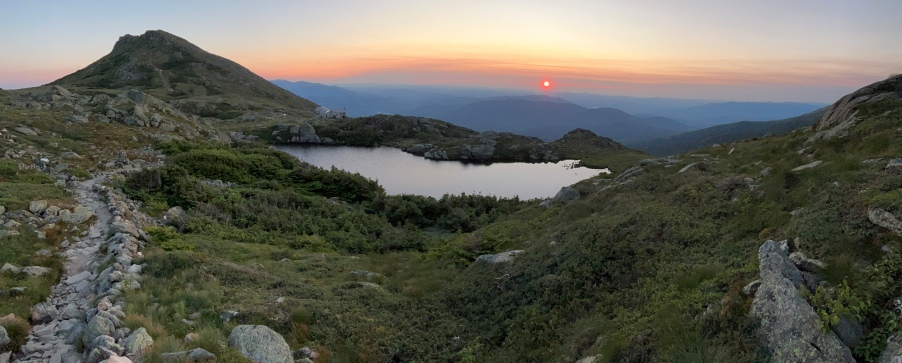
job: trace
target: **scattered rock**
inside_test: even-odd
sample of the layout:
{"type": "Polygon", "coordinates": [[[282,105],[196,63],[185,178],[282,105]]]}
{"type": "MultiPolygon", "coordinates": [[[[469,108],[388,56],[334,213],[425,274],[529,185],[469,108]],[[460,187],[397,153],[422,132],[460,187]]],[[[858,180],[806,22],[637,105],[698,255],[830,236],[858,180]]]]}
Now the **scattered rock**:
{"type": "Polygon", "coordinates": [[[81,159],[82,157],[78,154],[74,152],[70,151],[68,151],[60,154],[60,157],[64,159],[81,159]]]}
{"type": "Polygon", "coordinates": [[[794,252],[788,256],[790,260],[800,271],[818,273],[826,267],[826,265],[824,262],[814,259],[810,259],[806,257],[800,252],[794,252]]]}
{"type": "Polygon", "coordinates": [[[227,310],[223,310],[225,311],[220,312],[220,319],[227,322],[229,321],[238,315],[238,311],[227,310]]]}
{"type": "Polygon", "coordinates": [[[23,126],[19,127],[13,128],[13,130],[28,136],[37,136],[40,134],[35,130],[28,127],[23,126]]]}
{"type": "Polygon", "coordinates": [[[856,320],[846,318],[842,318],[836,326],[832,327],[832,329],[843,343],[844,344],[851,349],[854,349],[861,341],[865,334],[863,325],[856,320]]]}
{"type": "Polygon", "coordinates": [[[897,159],[893,159],[888,162],[885,168],[885,170],[889,171],[893,171],[902,170],[902,159],[901,159],[895,158],[897,159]]]}
{"type": "Polygon", "coordinates": [[[0,326],[0,349],[4,348],[7,345],[11,342],[11,340],[6,329],[2,326],[0,326]]]}
{"type": "Polygon", "coordinates": [[[888,229],[898,236],[902,236],[902,223],[892,214],[880,208],[873,208],[868,210],[868,217],[871,222],[877,225],[888,229]]]}
{"type": "Polygon", "coordinates": [[[239,325],[234,328],[230,334],[228,340],[228,346],[237,350],[246,357],[256,362],[263,363],[289,363],[293,362],[291,350],[283,337],[268,327],[261,325],[239,325]]]}
{"type": "Polygon", "coordinates": [[[897,363],[902,362],[902,341],[897,334],[893,334],[888,340],[887,338],[887,344],[885,349],[880,356],[877,362],[880,363],[897,363]]]}
{"type": "Polygon", "coordinates": [[[822,161],[818,160],[811,163],[796,167],[790,171],[795,172],[803,171],[805,170],[814,168],[822,164],[822,161]]]}
{"type": "Polygon", "coordinates": [[[48,322],[57,318],[58,312],[55,306],[51,303],[42,302],[37,304],[32,307],[32,311],[31,318],[32,324],[42,324],[48,322]]]}
{"type": "Polygon", "coordinates": [[[189,361],[194,362],[201,362],[211,360],[215,360],[217,356],[208,351],[201,348],[196,348],[188,352],[187,357],[189,361]]]}
{"type": "Polygon", "coordinates": [[[30,266],[22,268],[22,271],[30,277],[39,277],[48,274],[52,271],[50,268],[38,266],[30,266]]]}
{"type": "Polygon", "coordinates": [[[189,333],[183,338],[183,342],[186,344],[196,341],[201,337],[196,333],[191,332],[193,333],[189,333]]]}
{"type": "Polygon", "coordinates": [[[36,215],[42,215],[44,212],[49,206],[47,201],[45,200],[37,200],[29,203],[29,208],[28,210],[32,213],[36,215]]]}
{"type": "Polygon", "coordinates": [[[499,263],[509,262],[513,261],[514,258],[524,250],[512,250],[510,251],[503,252],[496,254],[491,254],[481,255],[477,257],[476,262],[499,263]]]}
{"type": "Polygon", "coordinates": [[[152,347],[154,343],[152,337],[147,332],[145,328],[141,327],[132,332],[125,340],[124,345],[125,351],[125,355],[129,357],[136,358],[140,356],[143,352],[152,347]]]}
{"type": "Polygon", "coordinates": [[[17,236],[21,234],[17,231],[13,230],[0,230],[0,238],[3,238],[17,236]]]}
{"type": "Polygon", "coordinates": [[[1,268],[0,266],[0,273],[8,273],[17,274],[21,272],[22,270],[21,268],[16,266],[9,263],[5,263],[1,268]]]}

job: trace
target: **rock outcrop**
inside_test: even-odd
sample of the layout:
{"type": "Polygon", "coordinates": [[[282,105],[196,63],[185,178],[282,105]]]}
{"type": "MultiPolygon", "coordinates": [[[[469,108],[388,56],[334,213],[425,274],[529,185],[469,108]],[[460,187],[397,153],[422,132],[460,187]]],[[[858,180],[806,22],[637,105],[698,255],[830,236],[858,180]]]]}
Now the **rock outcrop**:
{"type": "Polygon", "coordinates": [[[808,143],[817,140],[844,136],[861,120],[859,116],[859,108],[867,104],[871,104],[890,99],[902,99],[902,75],[896,75],[882,81],[871,84],[843,97],[834,103],[815,126],[816,134],[809,138],[808,143]]]}
{"type": "Polygon", "coordinates": [[[228,338],[228,346],[235,349],[247,358],[259,363],[292,363],[293,361],[291,349],[285,341],[283,337],[268,327],[261,325],[241,325],[234,327],[228,338]]]}
{"type": "Polygon", "coordinates": [[[826,362],[855,362],[848,347],[844,345],[833,331],[821,331],[819,323],[819,316],[800,294],[800,289],[806,289],[803,276],[789,258],[787,244],[768,240],[759,249],[760,270],[761,282],[755,293],[750,315],[760,321],[760,335],[772,353],[772,361],[777,362],[817,363],[826,362]]]}

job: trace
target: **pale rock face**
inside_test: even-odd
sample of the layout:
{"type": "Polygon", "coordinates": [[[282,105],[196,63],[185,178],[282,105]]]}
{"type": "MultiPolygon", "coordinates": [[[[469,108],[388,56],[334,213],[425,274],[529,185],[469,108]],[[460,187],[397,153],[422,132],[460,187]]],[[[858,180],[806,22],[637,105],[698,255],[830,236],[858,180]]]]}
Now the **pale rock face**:
{"type": "Polygon", "coordinates": [[[785,249],[781,248],[776,242],[768,240],[759,248],[761,283],[755,294],[750,315],[760,320],[760,333],[771,352],[773,361],[778,362],[816,363],[823,362],[855,362],[850,351],[840,340],[833,331],[822,332],[819,325],[819,316],[800,294],[799,288],[805,284],[799,271],[790,261],[785,249]]]}
{"type": "Polygon", "coordinates": [[[292,363],[293,361],[291,350],[283,337],[268,327],[260,325],[239,325],[234,328],[230,334],[228,340],[228,346],[237,350],[246,357],[256,362],[263,363],[292,363]]]}

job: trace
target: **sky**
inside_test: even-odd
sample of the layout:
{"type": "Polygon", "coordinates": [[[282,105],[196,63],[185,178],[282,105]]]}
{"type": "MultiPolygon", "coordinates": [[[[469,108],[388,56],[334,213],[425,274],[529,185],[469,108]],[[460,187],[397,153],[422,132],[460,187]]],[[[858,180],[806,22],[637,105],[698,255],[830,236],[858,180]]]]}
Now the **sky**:
{"type": "Polygon", "coordinates": [[[269,79],[299,80],[339,85],[375,84],[457,85],[542,92],[581,92],[629,96],[764,101],[832,102],[848,92],[902,71],[902,20],[902,1],[894,0],[509,0],[476,0],[430,1],[417,0],[243,1],[46,1],[0,0],[0,88],[13,89],[45,84],[84,67],[108,53],[119,36],[160,29],[173,33],[212,53],[228,58],[269,79]],[[546,89],[540,85],[547,80],[552,86],[546,89]]]}

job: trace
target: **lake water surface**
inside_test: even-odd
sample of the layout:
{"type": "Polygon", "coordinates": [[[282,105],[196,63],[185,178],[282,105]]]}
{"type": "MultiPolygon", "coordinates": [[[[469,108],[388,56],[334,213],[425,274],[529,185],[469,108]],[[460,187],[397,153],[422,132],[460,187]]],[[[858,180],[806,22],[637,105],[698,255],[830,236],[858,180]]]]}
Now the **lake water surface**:
{"type": "Polygon", "coordinates": [[[343,146],[278,146],[274,148],[290,154],[308,163],[325,168],[335,167],[376,180],[383,186],[388,194],[414,194],[430,196],[438,198],[445,194],[477,194],[510,197],[518,196],[522,199],[553,197],[560,188],[597,175],[605,170],[572,167],[576,160],[563,161],[556,163],[495,163],[488,165],[464,163],[455,161],[438,161],[430,160],[389,147],[368,148],[343,146]]]}

